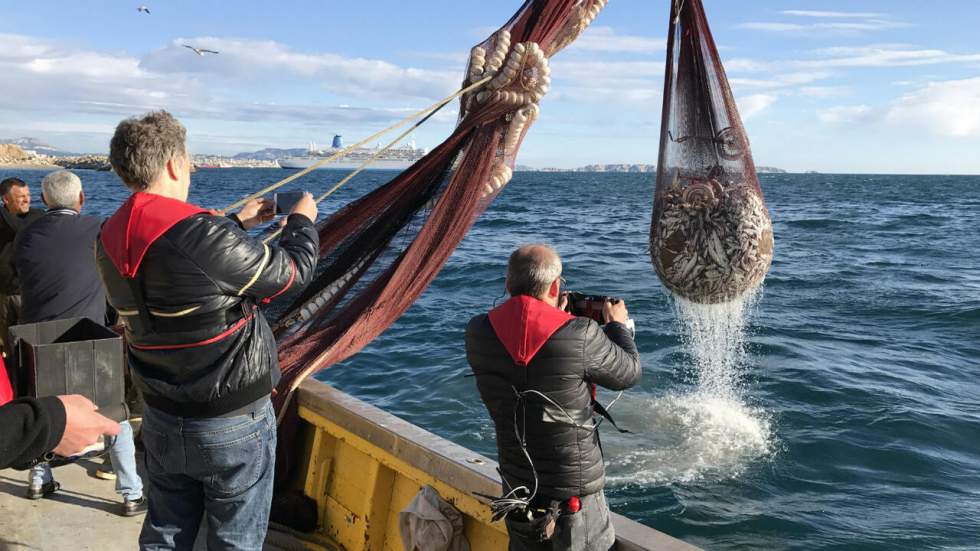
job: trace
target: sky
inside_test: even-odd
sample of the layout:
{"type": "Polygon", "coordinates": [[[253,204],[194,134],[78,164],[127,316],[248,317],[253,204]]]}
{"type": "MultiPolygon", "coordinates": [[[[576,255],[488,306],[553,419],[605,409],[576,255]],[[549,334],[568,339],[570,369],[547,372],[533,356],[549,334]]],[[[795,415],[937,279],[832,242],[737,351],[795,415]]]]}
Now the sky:
{"type": "MultiPolygon", "coordinates": [[[[457,90],[469,51],[515,13],[521,2],[510,0],[365,0],[360,2],[280,0],[276,2],[197,0],[49,2],[0,1],[0,138],[37,137],[65,151],[105,153],[114,126],[123,118],[162,107],[186,123],[193,153],[231,154],[271,147],[303,147],[312,141],[325,145],[337,133],[350,144],[457,90]],[[219,50],[219,55],[198,57],[183,44],[219,50]],[[151,14],[136,10],[145,3],[151,14]]],[[[921,2],[917,0],[703,0],[747,129],[756,164],[800,171],[864,173],[980,174],[980,1],[921,2]]],[[[541,116],[526,140],[517,162],[529,166],[570,168],[597,163],[655,163],[657,157],[669,0],[613,0],[576,43],[551,59],[552,88],[541,104],[541,116]]],[[[413,135],[418,146],[432,148],[450,134],[457,111],[447,108],[413,135]]]]}

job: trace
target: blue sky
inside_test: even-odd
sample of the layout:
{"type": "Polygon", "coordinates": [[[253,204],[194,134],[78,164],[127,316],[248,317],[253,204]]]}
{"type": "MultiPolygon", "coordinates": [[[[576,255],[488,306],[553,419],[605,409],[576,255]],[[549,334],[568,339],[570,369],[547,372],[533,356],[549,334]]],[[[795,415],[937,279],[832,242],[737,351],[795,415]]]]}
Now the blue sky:
{"type": "MultiPolygon", "coordinates": [[[[193,152],[229,154],[268,147],[302,147],[310,141],[327,142],[334,133],[342,133],[350,143],[454,91],[461,80],[467,52],[518,9],[519,1],[281,1],[277,2],[155,1],[24,2],[0,0],[0,137],[34,136],[71,151],[105,152],[113,127],[121,118],[157,108],[168,108],[187,124],[193,152]],[[220,50],[219,56],[199,57],[180,46],[186,43],[220,50]],[[141,2],[150,7],[151,15],[136,12],[141,2]]],[[[919,1],[839,0],[759,1],[703,0],[742,111],[757,163],[799,171],[911,173],[980,173],[980,1],[971,0],[919,1]]],[[[652,163],[656,160],[668,1],[613,0],[579,42],[552,59],[553,85],[517,162],[527,165],[569,167],[595,163],[652,163]]],[[[419,146],[433,147],[448,134],[456,118],[446,111],[414,135],[419,146]]]]}

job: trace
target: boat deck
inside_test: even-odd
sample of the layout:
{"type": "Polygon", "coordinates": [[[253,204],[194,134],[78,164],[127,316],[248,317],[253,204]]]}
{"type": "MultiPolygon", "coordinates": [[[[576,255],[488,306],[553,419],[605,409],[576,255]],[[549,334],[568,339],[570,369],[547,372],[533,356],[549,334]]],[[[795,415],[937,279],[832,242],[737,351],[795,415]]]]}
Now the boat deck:
{"type": "MultiPolygon", "coordinates": [[[[95,478],[94,474],[100,463],[89,461],[83,461],[54,469],[54,477],[61,485],[61,490],[48,498],[30,501],[24,497],[27,489],[28,472],[9,469],[0,471],[0,551],[57,550],[128,551],[135,550],[144,516],[122,517],[117,514],[121,498],[114,492],[114,482],[95,478]]],[[[299,540],[286,533],[270,530],[265,547],[267,551],[298,551],[307,549],[299,540]]],[[[205,528],[201,529],[195,549],[203,551],[205,528]]]]}

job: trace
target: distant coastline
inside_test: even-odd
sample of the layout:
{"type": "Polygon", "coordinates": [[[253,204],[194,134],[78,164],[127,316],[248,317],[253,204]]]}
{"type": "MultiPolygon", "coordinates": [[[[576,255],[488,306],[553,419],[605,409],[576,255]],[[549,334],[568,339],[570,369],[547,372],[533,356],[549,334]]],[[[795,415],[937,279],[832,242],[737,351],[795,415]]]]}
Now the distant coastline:
{"type": "MultiPolygon", "coordinates": [[[[576,168],[567,169],[561,168],[537,168],[524,165],[517,165],[516,171],[533,172],[586,172],[595,173],[599,172],[622,173],[656,173],[656,165],[646,164],[594,164],[576,168]]],[[[773,173],[784,174],[789,172],[779,168],[764,166],[756,166],[757,173],[773,173]]]]}
{"type": "MultiPolygon", "coordinates": [[[[60,167],[68,169],[111,170],[106,154],[75,154],[63,151],[34,138],[25,137],[16,139],[0,140],[0,168],[27,168],[52,169],[60,167]]],[[[240,153],[228,156],[220,155],[193,155],[193,163],[198,168],[278,168],[277,159],[292,156],[301,155],[305,150],[295,149],[265,148],[257,151],[240,153]]],[[[573,172],[596,173],[656,173],[656,164],[592,164],[576,168],[533,167],[519,164],[515,169],[519,172],[573,172]]],[[[757,172],[782,174],[788,171],[778,168],[758,165],[757,172]]]]}

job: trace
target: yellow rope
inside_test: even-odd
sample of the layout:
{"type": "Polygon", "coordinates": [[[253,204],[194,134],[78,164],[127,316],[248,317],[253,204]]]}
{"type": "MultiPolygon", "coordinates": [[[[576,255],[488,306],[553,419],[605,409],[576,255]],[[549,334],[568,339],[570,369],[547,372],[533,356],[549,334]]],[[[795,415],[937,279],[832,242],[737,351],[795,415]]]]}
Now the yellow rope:
{"type": "MultiPolygon", "coordinates": [[[[314,202],[319,203],[323,201],[347,183],[371,164],[379,157],[398,143],[415,130],[417,126],[413,126],[401,134],[385,146],[377,151],[356,169],[341,180],[329,190],[316,198],[314,202]]],[[[469,86],[442,100],[425,111],[433,112],[452,101],[461,95],[481,85],[490,79],[490,76],[469,86]]],[[[268,243],[281,234],[282,229],[281,227],[263,239],[263,243],[268,243]]],[[[418,114],[406,120],[414,119],[418,114]]],[[[390,130],[395,128],[401,124],[391,127],[390,130]]],[[[293,176],[299,176],[299,174],[293,176]]]]}
{"type": "Polygon", "coordinates": [[[409,116],[397,123],[368,137],[363,140],[313,164],[309,167],[300,171],[261,190],[247,196],[223,209],[223,213],[237,208],[286,184],[293,181],[319,167],[333,161],[389,132],[401,127],[412,120],[429,114],[439,109],[460,96],[477,88],[489,81],[493,77],[485,77],[430,106],[409,116]]]}
{"type": "MultiPolygon", "coordinates": [[[[314,202],[319,203],[323,201],[347,183],[371,164],[379,157],[398,143],[415,130],[415,126],[405,131],[381,149],[376,152],[356,169],[341,180],[329,190],[316,198],[314,202]]],[[[280,228],[272,234],[266,237],[262,242],[268,243],[282,232],[282,228],[280,228]]]]}

